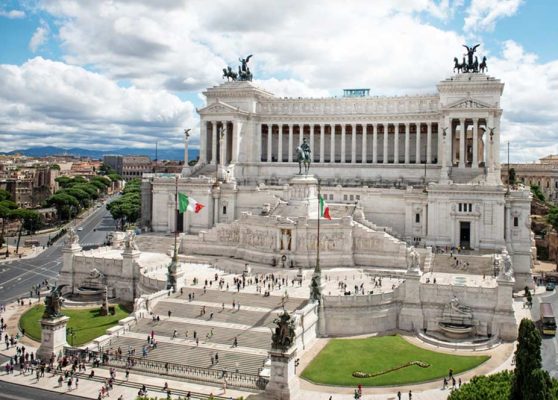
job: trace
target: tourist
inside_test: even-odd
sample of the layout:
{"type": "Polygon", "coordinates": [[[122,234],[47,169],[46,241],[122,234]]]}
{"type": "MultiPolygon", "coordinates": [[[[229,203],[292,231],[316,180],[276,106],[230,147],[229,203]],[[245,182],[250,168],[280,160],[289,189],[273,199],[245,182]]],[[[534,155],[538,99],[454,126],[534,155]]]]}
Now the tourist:
{"type": "Polygon", "coordinates": [[[412,398],[412,392],[413,391],[409,390],[409,395],[408,393],[409,397],[409,400],[413,399],[412,398]]]}
{"type": "Polygon", "coordinates": [[[171,314],[171,310],[168,310],[168,317],[170,320],[171,314]]]}
{"type": "Polygon", "coordinates": [[[453,377],[453,369],[450,368],[448,374],[449,379],[452,379],[453,377]]]}
{"type": "Polygon", "coordinates": [[[212,320],[213,318],[213,314],[214,316],[213,312],[211,312],[209,318],[209,320],[212,320]]]}
{"type": "Polygon", "coordinates": [[[462,383],[461,378],[459,378],[458,381],[458,387],[460,388],[462,383]]]}
{"type": "Polygon", "coordinates": [[[217,364],[219,359],[218,353],[216,353],[215,356],[215,364],[217,364]]]}
{"type": "Polygon", "coordinates": [[[445,376],[443,379],[443,388],[445,391],[447,384],[447,379],[445,376]]]}
{"type": "MultiPolygon", "coordinates": [[[[401,393],[399,390],[397,393],[397,399],[400,400],[401,400],[401,393]]],[[[330,398],[331,400],[331,397],[330,398]]]]}
{"type": "Polygon", "coordinates": [[[177,337],[177,331],[178,330],[174,329],[172,339],[173,337],[173,339],[177,337]]]}
{"type": "Polygon", "coordinates": [[[238,347],[238,340],[236,336],[235,335],[233,343],[233,347],[238,347]]]}

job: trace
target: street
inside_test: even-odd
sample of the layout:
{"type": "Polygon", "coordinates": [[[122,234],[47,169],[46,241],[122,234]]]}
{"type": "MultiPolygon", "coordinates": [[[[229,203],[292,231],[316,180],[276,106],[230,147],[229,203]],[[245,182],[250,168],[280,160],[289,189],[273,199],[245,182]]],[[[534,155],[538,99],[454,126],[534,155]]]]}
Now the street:
{"type": "MultiPolygon", "coordinates": [[[[61,250],[64,245],[64,236],[52,246],[33,258],[16,260],[0,263],[0,304],[6,304],[22,296],[29,296],[32,285],[38,284],[47,278],[51,283],[57,279],[58,273],[62,265],[62,254],[61,250]]],[[[101,244],[105,241],[107,233],[114,230],[114,221],[104,205],[95,209],[87,218],[75,220],[75,224],[81,245],[87,248],[92,246],[101,244]]]]}
{"type": "MultiPolygon", "coordinates": [[[[557,337],[543,336],[542,341],[541,351],[543,368],[548,371],[552,377],[558,378],[558,346],[557,337]]],[[[558,296],[555,289],[554,291],[545,293],[534,297],[532,313],[534,321],[538,321],[540,318],[540,302],[546,302],[551,303],[555,316],[558,309],[558,296]]]]}
{"type": "Polygon", "coordinates": [[[31,400],[42,399],[47,400],[70,399],[84,399],[84,397],[65,394],[40,389],[36,389],[28,386],[14,384],[0,381],[0,400],[31,400]]]}

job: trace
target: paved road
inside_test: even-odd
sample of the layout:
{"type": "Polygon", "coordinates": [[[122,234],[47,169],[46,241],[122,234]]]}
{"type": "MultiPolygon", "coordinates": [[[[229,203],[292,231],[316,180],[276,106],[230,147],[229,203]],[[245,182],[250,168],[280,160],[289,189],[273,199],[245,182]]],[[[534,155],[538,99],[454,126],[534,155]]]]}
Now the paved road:
{"type": "MultiPolygon", "coordinates": [[[[21,296],[28,296],[32,285],[41,283],[45,278],[52,282],[57,279],[58,273],[62,265],[62,254],[61,250],[64,244],[64,238],[61,238],[52,246],[36,257],[28,259],[15,260],[8,262],[0,263],[0,304],[7,303],[21,296]]],[[[80,239],[80,244],[86,248],[96,244],[101,244],[105,241],[107,233],[114,230],[114,221],[104,205],[96,209],[86,218],[76,221],[76,225],[78,229],[83,228],[77,232],[80,239]]]]}
{"type": "MultiPolygon", "coordinates": [[[[543,336],[541,350],[543,368],[548,371],[552,377],[558,378],[558,338],[556,337],[543,336]]],[[[554,311],[554,314],[557,315],[558,309],[558,295],[555,290],[552,292],[547,292],[534,298],[532,311],[533,319],[537,322],[540,318],[540,302],[547,302],[551,303],[554,311]]]]}
{"type": "Polygon", "coordinates": [[[39,399],[44,400],[73,399],[84,399],[84,397],[70,395],[38,389],[31,387],[4,382],[0,381],[0,400],[35,400],[39,399]]]}

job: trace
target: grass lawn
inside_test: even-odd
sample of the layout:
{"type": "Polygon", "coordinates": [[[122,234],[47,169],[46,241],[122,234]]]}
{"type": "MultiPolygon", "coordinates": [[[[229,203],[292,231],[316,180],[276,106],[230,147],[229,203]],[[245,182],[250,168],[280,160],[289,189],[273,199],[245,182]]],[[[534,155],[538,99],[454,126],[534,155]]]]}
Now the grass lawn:
{"type": "MultiPolygon", "coordinates": [[[[82,308],[78,309],[74,308],[63,308],[62,313],[70,318],[67,327],[75,329],[75,335],[73,339],[73,345],[79,346],[88,342],[99,336],[105,334],[106,329],[116,325],[119,320],[128,316],[129,312],[120,305],[117,305],[115,315],[99,316],[100,307],[90,308],[82,308]]],[[[21,316],[20,323],[20,327],[25,329],[25,334],[34,340],[41,342],[41,333],[40,320],[44,311],[44,305],[39,305],[33,307],[21,316]]],[[[68,343],[71,344],[71,339],[68,335],[68,343]]]]}
{"type": "Polygon", "coordinates": [[[366,386],[377,386],[396,385],[421,382],[442,378],[447,375],[450,367],[456,374],[473,368],[487,360],[489,356],[458,356],[430,351],[414,346],[399,336],[383,336],[361,339],[332,339],[302,373],[302,377],[315,383],[344,386],[355,386],[359,384],[366,386]],[[422,361],[431,365],[427,369],[414,365],[371,378],[356,378],[352,376],[352,372],[359,371],[367,373],[373,373],[383,371],[403,365],[411,361],[422,361]]]}

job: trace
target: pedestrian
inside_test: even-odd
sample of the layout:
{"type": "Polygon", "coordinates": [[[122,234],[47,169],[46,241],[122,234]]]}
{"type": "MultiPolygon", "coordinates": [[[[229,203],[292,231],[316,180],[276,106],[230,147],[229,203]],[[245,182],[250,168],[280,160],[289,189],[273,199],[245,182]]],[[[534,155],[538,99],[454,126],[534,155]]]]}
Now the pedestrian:
{"type": "Polygon", "coordinates": [[[79,379],[76,375],[75,382],[75,386],[76,390],[78,389],[79,379]]]}
{"type": "Polygon", "coordinates": [[[413,391],[409,390],[409,400],[413,399],[412,398],[412,392],[413,391]]]}
{"type": "Polygon", "coordinates": [[[399,390],[397,393],[397,399],[400,400],[401,400],[401,393],[399,390]]]}
{"type": "Polygon", "coordinates": [[[236,336],[235,335],[233,343],[233,347],[238,347],[238,340],[236,336]]]}
{"type": "Polygon", "coordinates": [[[125,373],[125,379],[127,380],[129,379],[129,375],[130,373],[129,368],[126,368],[125,373]]]}
{"type": "Polygon", "coordinates": [[[217,364],[219,359],[218,353],[216,353],[215,356],[215,364],[217,364]]]}
{"type": "Polygon", "coordinates": [[[171,310],[168,310],[168,318],[172,317],[171,316],[171,310]]]}
{"type": "Polygon", "coordinates": [[[459,378],[458,381],[458,387],[460,388],[462,383],[461,378],[459,378]]]}

